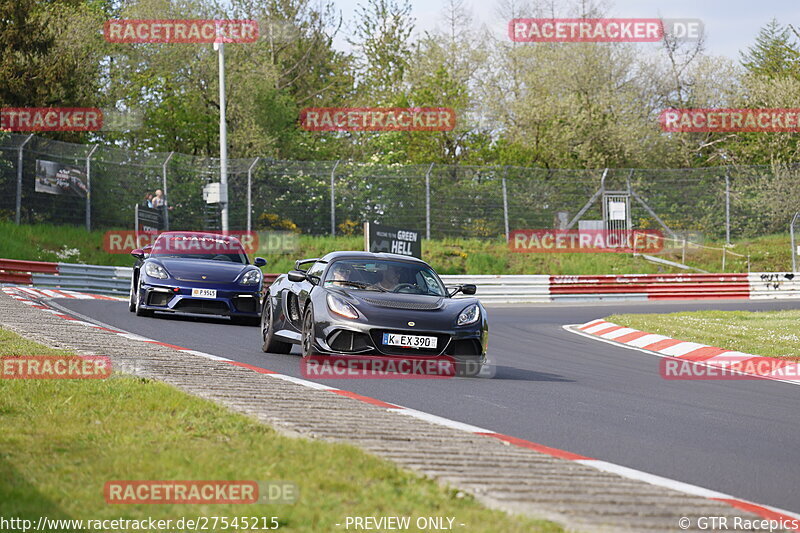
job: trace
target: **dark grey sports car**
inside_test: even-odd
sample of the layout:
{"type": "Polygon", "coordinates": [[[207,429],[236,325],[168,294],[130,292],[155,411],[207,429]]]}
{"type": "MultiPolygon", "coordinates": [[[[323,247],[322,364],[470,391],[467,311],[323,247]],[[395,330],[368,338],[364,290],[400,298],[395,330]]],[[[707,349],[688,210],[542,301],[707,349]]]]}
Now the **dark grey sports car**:
{"type": "Polygon", "coordinates": [[[289,353],[292,344],[299,344],[304,356],[316,354],[373,354],[389,356],[449,356],[478,370],[485,361],[488,336],[487,312],[476,298],[453,298],[458,292],[469,296],[475,293],[475,285],[463,285],[447,288],[433,269],[425,262],[414,258],[396,254],[342,251],[330,253],[321,258],[296,261],[295,270],[278,277],[268,290],[262,303],[261,326],[264,352],[289,353]]]}

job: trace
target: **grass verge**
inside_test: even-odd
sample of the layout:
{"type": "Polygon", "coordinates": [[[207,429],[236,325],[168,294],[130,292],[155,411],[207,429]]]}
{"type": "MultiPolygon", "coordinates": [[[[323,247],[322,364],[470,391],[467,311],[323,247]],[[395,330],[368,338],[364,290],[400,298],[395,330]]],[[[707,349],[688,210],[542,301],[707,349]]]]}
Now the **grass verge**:
{"type": "MultiPolygon", "coordinates": [[[[562,531],[558,525],[486,509],[468,496],[444,488],[351,446],[283,437],[269,427],[158,382],[116,374],[108,380],[0,380],[0,517],[36,520],[42,515],[53,519],[171,519],[206,516],[249,517],[278,517],[281,531],[335,531],[347,516],[451,516],[468,531],[549,532],[562,531]],[[102,489],[107,480],[224,480],[291,481],[299,486],[299,501],[290,505],[106,505],[102,489]]],[[[0,329],[0,356],[61,353],[0,329]]]]}
{"type": "Polygon", "coordinates": [[[797,330],[797,324],[800,319],[800,310],[785,310],[781,311],[701,311],[664,314],[628,314],[612,315],[604,319],[616,324],[644,331],[668,336],[674,338],[762,356],[795,359],[800,359],[800,336],[797,330]]]}
{"type": "MultiPolygon", "coordinates": [[[[444,238],[422,241],[423,258],[442,274],[537,274],[566,275],[629,274],[686,272],[672,267],[656,265],[627,254],[603,253],[511,253],[503,239],[484,240],[478,239],[444,238]]],[[[76,226],[32,225],[17,226],[10,222],[0,222],[0,258],[121,266],[132,266],[133,260],[128,254],[108,254],[103,248],[103,231],[88,232],[76,226]]],[[[740,254],[750,255],[750,267],[753,272],[787,271],[791,269],[791,253],[790,240],[787,233],[735,241],[730,249],[740,254]]],[[[262,250],[256,255],[263,255],[268,261],[265,272],[287,272],[298,258],[318,257],[334,250],[363,250],[363,236],[310,236],[300,235],[298,250],[287,254],[269,254],[262,250]]],[[[747,272],[746,261],[729,254],[723,271],[721,251],[698,248],[689,246],[685,251],[686,264],[711,272],[747,272]]],[[[683,259],[684,250],[673,249],[657,254],[663,258],[679,262],[683,259]]],[[[708,246],[721,246],[721,242],[707,241],[708,246]]]]}

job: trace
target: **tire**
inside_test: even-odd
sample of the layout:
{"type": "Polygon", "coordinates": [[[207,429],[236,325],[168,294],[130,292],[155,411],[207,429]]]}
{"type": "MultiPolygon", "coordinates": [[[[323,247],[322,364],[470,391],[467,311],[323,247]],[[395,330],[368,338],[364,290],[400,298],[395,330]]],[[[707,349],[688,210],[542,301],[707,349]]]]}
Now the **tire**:
{"type": "Polygon", "coordinates": [[[135,311],[136,316],[145,317],[153,317],[153,311],[142,308],[141,299],[141,278],[139,277],[137,281],[135,311]]]}
{"type": "Polygon", "coordinates": [[[135,287],[135,275],[131,281],[131,286],[129,298],[129,312],[135,312],[136,308],[136,298],[138,294],[135,287]]]}
{"type": "Polygon", "coordinates": [[[305,357],[316,355],[317,351],[314,346],[314,325],[313,310],[311,305],[308,305],[303,316],[301,342],[301,348],[302,356],[305,357]]]}
{"type": "Polygon", "coordinates": [[[291,350],[292,344],[287,342],[280,341],[275,338],[273,334],[273,327],[272,306],[269,300],[269,295],[267,295],[265,304],[262,310],[260,325],[261,325],[262,347],[262,351],[266,353],[288,354],[291,350]]]}

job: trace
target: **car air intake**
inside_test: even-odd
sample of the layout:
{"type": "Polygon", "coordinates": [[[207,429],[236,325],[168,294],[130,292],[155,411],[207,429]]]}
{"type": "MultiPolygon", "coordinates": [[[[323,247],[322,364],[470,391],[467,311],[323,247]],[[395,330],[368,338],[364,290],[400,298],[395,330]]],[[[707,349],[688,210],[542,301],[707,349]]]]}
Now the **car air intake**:
{"type": "Polygon", "coordinates": [[[442,298],[437,298],[436,300],[430,301],[427,299],[423,301],[417,300],[386,299],[380,298],[362,298],[365,302],[378,307],[413,310],[435,310],[440,308],[442,304],[442,298]]]}
{"type": "Polygon", "coordinates": [[[357,352],[372,348],[367,334],[344,330],[337,330],[329,337],[328,342],[330,346],[334,351],[347,353],[348,352],[357,352]]]}
{"type": "Polygon", "coordinates": [[[239,296],[233,298],[234,305],[239,312],[244,312],[253,313],[257,312],[257,299],[252,297],[237,297],[239,296]]]}
{"type": "Polygon", "coordinates": [[[158,292],[151,292],[148,297],[147,305],[154,306],[166,306],[172,297],[172,293],[158,292]]]}

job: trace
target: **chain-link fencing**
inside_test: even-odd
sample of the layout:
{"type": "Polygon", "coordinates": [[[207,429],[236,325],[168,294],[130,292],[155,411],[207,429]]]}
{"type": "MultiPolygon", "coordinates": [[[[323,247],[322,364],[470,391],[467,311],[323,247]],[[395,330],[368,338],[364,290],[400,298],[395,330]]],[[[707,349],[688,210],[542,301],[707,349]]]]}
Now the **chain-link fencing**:
{"type": "MultiPolygon", "coordinates": [[[[419,230],[430,238],[459,237],[496,238],[516,229],[577,227],[578,220],[603,220],[603,194],[624,194],[630,198],[630,218],[633,229],[661,229],[670,232],[698,232],[711,237],[744,237],[786,231],[793,214],[800,210],[800,168],[761,166],[678,169],[597,169],[579,170],[484,166],[420,165],[391,165],[337,161],[283,161],[258,157],[228,160],[228,198],[230,230],[267,229],[298,231],[309,235],[357,234],[365,221],[419,230]]],[[[219,180],[219,159],[175,153],[140,153],[107,146],[64,143],[32,135],[0,134],[0,218],[19,222],[83,225],[92,229],[133,228],[135,205],[145,203],[145,196],[161,188],[169,208],[166,212],[169,229],[220,229],[220,206],[204,201],[203,187],[219,180]]]]}

